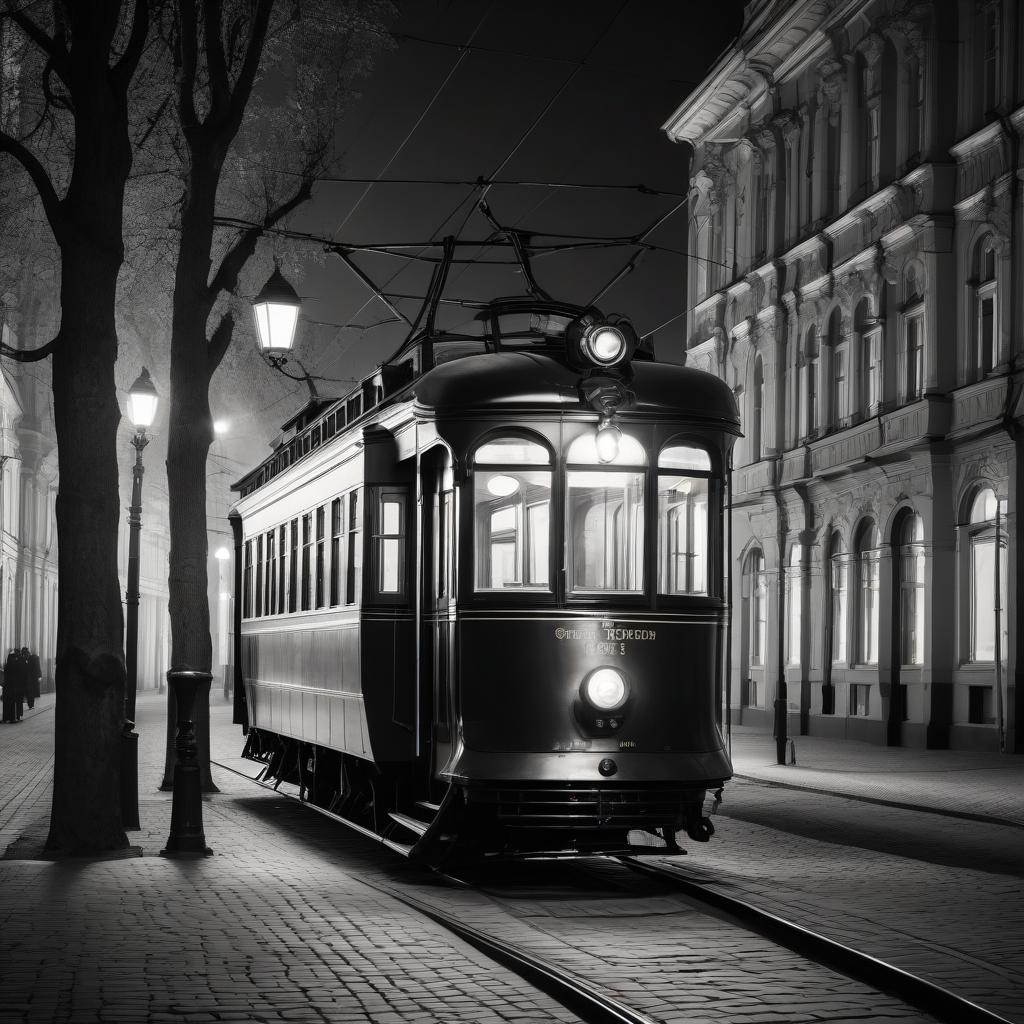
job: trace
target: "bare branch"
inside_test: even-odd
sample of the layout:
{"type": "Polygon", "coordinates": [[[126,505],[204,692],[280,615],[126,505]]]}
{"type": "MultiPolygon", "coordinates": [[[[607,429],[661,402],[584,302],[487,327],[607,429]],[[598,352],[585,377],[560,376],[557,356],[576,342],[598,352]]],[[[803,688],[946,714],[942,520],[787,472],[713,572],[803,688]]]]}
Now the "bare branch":
{"type": "Polygon", "coordinates": [[[228,311],[220,320],[209,341],[207,349],[207,363],[208,373],[211,377],[221,362],[230,344],[233,334],[235,323],[233,315],[228,311]]]}
{"type": "Polygon", "coordinates": [[[241,70],[235,84],[226,116],[226,121],[230,125],[229,132],[232,138],[241,121],[248,102],[261,60],[274,0],[258,0],[253,21],[250,37],[241,70]]]}
{"type": "Polygon", "coordinates": [[[4,342],[0,341],[0,355],[19,362],[38,362],[50,356],[56,349],[61,339],[61,334],[60,333],[45,345],[37,349],[29,350],[16,349],[4,342]]]}
{"type": "Polygon", "coordinates": [[[14,0],[6,0],[6,11],[8,16],[40,50],[47,54],[56,72],[67,86],[70,81],[70,64],[68,52],[59,40],[50,36],[28,16],[24,9],[18,9],[13,6],[14,0]]]}
{"type": "Polygon", "coordinates": [[[194,98],[197,68],[197,25],[194,6],[189,2],[177,4],[179,15],[177,39],[177,52],[179,59],[179,66],[177,74],[178,96],[178,107],[183,128],[187,132],[197,126],[197,115],[194,98]]]}
{"type": "Polygon", "coordinates": [[[6,133],[0,130],[0,153],[8,153],[22,165],[34,184],[54,235],[59,240],[62,234],[63,218],[60,200],[44,167],[33,153],[19,141],[6,133]]]}
{"type": "Polygon", "coordinates": [[[239,237],[224,256],[208,287],[208,298],[212,303],[222,291],[231,292],[235,290],[242,269],[255,250],[259,238],[267,231],[310,198],[314,181],[313,177],[307,177],[300,184],[294,193],[266,215],[261,224],[255,224],[243,231],[239,237]]]}
{"type": "Polygon", "coordinates": [[[204,5],[204,32],[206,60],[210,83],[211,107],[208,122],[219,123],[230,106],[231,92],[220,29],[220,21],[223,10],[222,0],[208,0],[204,5]]]}
{"type": "Polygon", "coordinates": [[[112,77],[120,90],[125,90],[136,69],[144,49],[149,27],[149,0],[135,0],[135,5],[131,31],[127,45],[123,54],[112,70],[112,77]]]}

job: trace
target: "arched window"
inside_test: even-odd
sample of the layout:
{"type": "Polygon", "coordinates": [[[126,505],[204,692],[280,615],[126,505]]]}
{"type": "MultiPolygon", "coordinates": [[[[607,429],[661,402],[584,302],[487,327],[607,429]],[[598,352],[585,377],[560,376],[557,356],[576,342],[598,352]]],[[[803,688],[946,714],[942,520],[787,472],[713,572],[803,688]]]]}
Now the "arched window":
{"type": "Polygon", "coordinates": [[[980,379],[992,370],[998,361],[997,258],[994,239],[991,235],[986,235],[975,246],[972,270],[974,295],[975,379],[980,379]]]}
{"type": "Polygon", "coordinates": [[[826,620],[828,657],[828,664],[848,664],[847,634],[848,616],[848,582],[849,560],[839,531],[833,531],[829,543],[828,580],[828,594],[829,614],[826,620]]]}
{"type": "Polygon", "coordinates": [[[812,325],[806,333],[802,355],[802,365],[800,379],[800,436],[806,438],[813,437],[817,427],[817,402],[819,347],[816,327],[812,325]]]}
{"type": "Polygon", "coordinates": [[[829,417],[831,425],[837,429],[847,424],[850,411],[849,402],[849,359],[848,344],[842,332],[842,312],[837,308],[832,311],[829,319],[827,343],[831,354],[830,401],[829,417]]]}
{"type": "Polygon", "coordinates": [[[969,508],[967,531],[969,550],[969,620],[968,661],[990,663],[996,659],[996,605],[1002,610],[1001,657],[1006,654],[1006,564],[1005,509],[991,488],[981,488],[974,495],[969,508]],[[998,567],[996,560],[997,543],[999,551],[998,567]]]}
{"type": "Polygon", "coordinates": [[[923,523],[920,516],[907,511],[898,520],[894,533],[896,549],[896,581],[899,615],[898,639],[901,665],[916,666],[924,664],[925,622],[925,557],[923,523]]]}
{"type": "Polygon", "coordinates": [[[874,522],[870,519],[863,522],[857,533],[854,548],[854,567],[856,575],[855,612],[855,637],[856,641],[855,662],[861,665],[875,665],[878,661],[879,589],[880,554],[878,532],[874,522]]]}
{"type": "Polygon", "coordinates": [[[801,658],[801,644],[803,611],[802,606],[802,578],[803,548],[800,543],[795,543],[791,549],[785,582],[785,590],[787,626],[787,643],[786,660],[788,664],[799,665],[801,658]]]}
{"type": "Polygon", "coordinates": [[[881,399],[881,327],[877,320],[871,317],[868,299],[864,297],[858,304],[855,314],[854,323],[858,349],[857,404],[861,418],[869,418],[878,412],[881,399]]]}
{"type": "Polygon", "coordinates": [[[759,462],[763,454],[764,379],[762,355],[758,354],[754,358],[752,396],[752,414],[750,428],[750,440],[751,462],[759,462]]]}
{"type": "Polygon", "coordinates": [[[746,620],[749,629],[748,644],[750,655],[748,659],[751,665],[764,665],[766,652],[765,645],[768,638],[768,583],[764,555],[758,550],[753,550],[746,558],[746,564],[743,573],[743,593],[748,604],[748,614],[746,620]]]}
{"type": "Polygon", "coordinates": [[[476,591],[549,590],[550,508],[552,483],[551,454],[543,444],[520,437],[501,437],[489,441],[476,448],[473,461],[476,591]]]}

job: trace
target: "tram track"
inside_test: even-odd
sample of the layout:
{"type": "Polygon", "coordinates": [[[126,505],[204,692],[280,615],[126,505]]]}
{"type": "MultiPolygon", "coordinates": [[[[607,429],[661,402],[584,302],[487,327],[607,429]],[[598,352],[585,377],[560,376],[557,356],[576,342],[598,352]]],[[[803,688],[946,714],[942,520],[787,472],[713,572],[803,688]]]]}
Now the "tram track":
{"type": "MultiPolygon", "coordinates": [[[[656,880],[670,888],[682,902],[759,935],[801,957],[868,986],[947,1024],[1014,1024],[1008,1019],[935,983],[721,891],[687,875],[684,869],[627,856],[601,858],[604,863],[617,865],[627,872],[656,880]]],[[[393,887],[364,878],[365,883],[394,898],[442,926],[574,1012],[588,1024],[655,1024],[658,1019],[628,1006],[600,988],[523,947],[477,929],[434,905],[393,887]]],[[[221,768],[306,807],[373,840],[401,852],[399,847],[365,828],[221,762],[213,762],[221,768]]],[[[474,881],[444,872],[435,873],[451,885],[481,892],[501,903],[501,895],[474,881]]]]}

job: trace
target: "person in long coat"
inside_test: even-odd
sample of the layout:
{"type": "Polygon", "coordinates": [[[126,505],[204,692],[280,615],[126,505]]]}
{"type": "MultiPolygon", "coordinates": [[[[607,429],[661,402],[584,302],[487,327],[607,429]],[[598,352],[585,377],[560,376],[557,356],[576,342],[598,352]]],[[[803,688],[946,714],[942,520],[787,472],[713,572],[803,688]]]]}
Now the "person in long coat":
{"type": "Polygon", "coordinates": [[[30,709],[34,707],[34,702],[40,695],[41,673],[41,664],[38,655],[31,653],[27,647],[22,647],[22,654],[26,660],[25,701],[30,709]]]}
{"type": "Polygon", "coordinates": [[[14,723],[21,720],[24,697],[24,689],[27,664],[22,658],[21,652],[13,648],[9,653],[4,665],[2,707],[4,723],[14,723]]]}

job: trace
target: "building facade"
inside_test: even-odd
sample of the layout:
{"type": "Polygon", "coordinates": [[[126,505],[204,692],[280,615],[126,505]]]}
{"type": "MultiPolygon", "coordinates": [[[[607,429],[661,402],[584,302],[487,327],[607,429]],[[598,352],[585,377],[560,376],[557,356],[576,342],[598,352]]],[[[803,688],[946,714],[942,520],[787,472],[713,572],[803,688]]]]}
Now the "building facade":
{"type": "Polygon", "coordinates": [[[887,744],[1024,752],[1020,675],[1022,631],[1016,609],[1024,582],[1017,516],[1022,484],[1024,233],[1024,68],[1021,13],[1015,0],[755,0],[747,5],[741,34],[664,126],[671,139],[692,145],[686,360],[729,381],[741,405],[745,434],[733,457],[731,565],[732,627],[727,688],[730,720],[772,729],[784,707],[788,734],[835,735],[887,744]]]}

